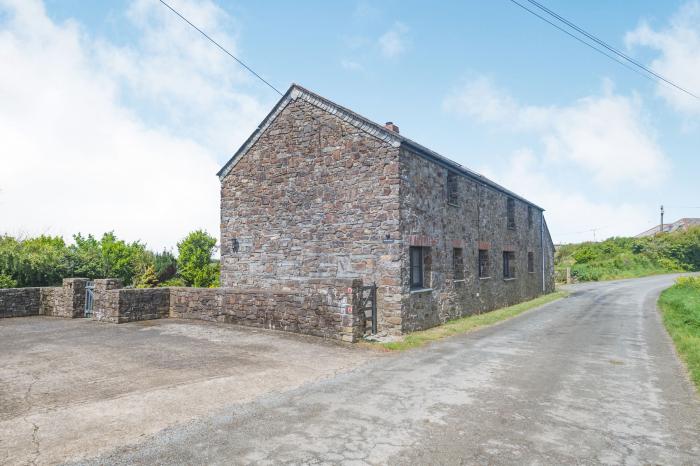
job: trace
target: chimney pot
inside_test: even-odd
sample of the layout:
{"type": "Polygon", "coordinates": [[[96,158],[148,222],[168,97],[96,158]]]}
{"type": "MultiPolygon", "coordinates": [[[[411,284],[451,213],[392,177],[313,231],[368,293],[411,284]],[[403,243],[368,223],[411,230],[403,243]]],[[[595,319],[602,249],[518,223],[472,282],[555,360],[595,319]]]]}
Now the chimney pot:
{"type": "Polygon", "coordinates": [[[385,128],[398,134],[399,134],[399,127],[397,126],[392,122],[386,122],[385,124],[385,128]]]}

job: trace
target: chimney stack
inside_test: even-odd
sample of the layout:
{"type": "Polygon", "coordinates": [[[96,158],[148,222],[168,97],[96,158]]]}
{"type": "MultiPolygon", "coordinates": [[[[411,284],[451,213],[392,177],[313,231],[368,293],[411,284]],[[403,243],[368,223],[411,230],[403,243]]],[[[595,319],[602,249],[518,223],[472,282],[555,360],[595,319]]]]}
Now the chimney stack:
{"type": "Polygon", "coordinates": [[[399,134],[399,127],[397,126],[392,122],[386,122],[385,124],[385,128],[398,134],[399,134]]]}

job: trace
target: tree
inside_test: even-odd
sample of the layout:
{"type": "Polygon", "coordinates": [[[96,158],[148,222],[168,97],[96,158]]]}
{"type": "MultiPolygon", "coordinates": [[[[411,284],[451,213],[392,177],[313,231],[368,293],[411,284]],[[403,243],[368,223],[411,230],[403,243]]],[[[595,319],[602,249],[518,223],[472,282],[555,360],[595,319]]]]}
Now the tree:
{"type": "Polygon", "coordinates": [[[216,239],[201,229],[188,234],[182,241],[177,244],[179,254],[178,261],[178,274],[183,279],[187,286],[202,287],[207,287],[216,286],[218,279],[218,263],[212,263],[212,257],[216,247],[216,239]]]}
{"type": "Polygon", "coordinates": [[[154,265],[157,278],[159,282],[165,282],[175,277],[177,273],[177,260],[171,252],[164,249],[162,253],[156,253],[154,256],[154,265]]]}
{"type": "Polygon", "coordinates": [[[54,237],[43,235],[38,237],[19,240],[8,236],[0,237],[0,273],[12,278],[17,286],[46,286],[59,284],[67,272],[66,247],[65,243],[61,237],[54,237]]]}
{"type": "Polygon", "coordinates": [[[153,288],[159,285],[159,281],[156,274],[155,267],[150,264],[142,274],[138,276],[135,283],[137,288],[153,288]]]}
{"type": "Polygon", "coordinates": [[[102,258],[101,243],[91,235],[84,237],[79,233],[73,236],[74,244],[69,247],[68,255],[69,269],[69,274],[76,277],[99,278],[106,278],[105,269],[102,258]]]}
{"type": "Polygon", "coordinates": [[[112,231],[104,234],[99,241],[91,235],[84,237],[80,234],[74,235],[75,244],[70,246],[68,255],[69,275],[92,278],[120,278],[126,286],[132,284],[136,276],[142,275],[153,262],[153,253],[146,250],[145,245],[137,241],[128,244],[123,240],[118,239],[112,231]]]}

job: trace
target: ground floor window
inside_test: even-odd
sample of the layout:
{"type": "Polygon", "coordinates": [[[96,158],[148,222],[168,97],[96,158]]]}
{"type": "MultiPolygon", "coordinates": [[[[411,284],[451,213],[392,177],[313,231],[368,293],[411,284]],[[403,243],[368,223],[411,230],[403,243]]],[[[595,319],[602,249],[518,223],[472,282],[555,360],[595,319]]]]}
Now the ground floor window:
{"type": "Polygon", "coordinates": [[[465,273],[464,275],[463,248],[453,248],[453,276],[455,280],[460,280],[464,279],[465,273]]]}
{"type": "Polygon", "coordinates": [[[506,279],[510,279],[515,278],[515,253],[512,251],[503,251],[503,277],[506,279]]]}
{"type": "Polygon", "coordinates": [[[534,273],[534,253],[532,252],[528,252],[528,272],[530,273],[534,273]]]}
{"type": "Polygon", "coordinates": [[[410,267],[410,285],[411,289],[421,289],[430,288],[430,280],[431,262],[430,247],[411,246],[409,251],[410,267]]]}
{"type": "Polygon", "coordinates": [[[480,278],[486,278],[490,277],[489,264],[489,257],[487,249],[479,249],[478,254],[478,269],[480,278]]]}

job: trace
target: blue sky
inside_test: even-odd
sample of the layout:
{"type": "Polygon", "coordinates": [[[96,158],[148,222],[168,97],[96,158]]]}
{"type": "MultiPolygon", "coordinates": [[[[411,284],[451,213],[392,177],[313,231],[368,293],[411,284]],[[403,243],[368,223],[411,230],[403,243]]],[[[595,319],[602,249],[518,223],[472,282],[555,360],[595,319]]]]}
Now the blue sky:
{"type": "MultiPolygon", "coordinates": [[[[596,238],[637,233],[658,222],[658,204],[665,203],[668,220],[699,214],[700,197],[697,183],[700,113],[698,101],[643,78],[587,48],[505,0],[435,4],[424,2],[275,2],[172,0],[173,4],[281,90],[294,81],[376,121],[394,121],[403,134],[502,183],[544,207],[554,239],[564,242],[596,238]]],[[[274,103],[278,97],[153,0],[100,2],[0,0],[0,50],[9,50],[16,64],[0,85],[15,102],[15,111],[0,117],[0,136],[11,142],[1,155],[12,168],[0,176],[0,230],[30,234],[114,231],[130,239],[141,238],[154,247],[169,247],[190,228],[203,227],[218,233],[218,180],[213,176],[274,103]],[[72,212],[75,199],[82,198],[92,218],[72,212]],[[28,173],[38,178],[34,185],[18,181],[28,173]],[[62,160],[74,167],[65,171],[62,160]]],[[[549,0],[546,5],[673,80],[700,93],[700,5],[696,2],[568,2],[549,0]]]]}

